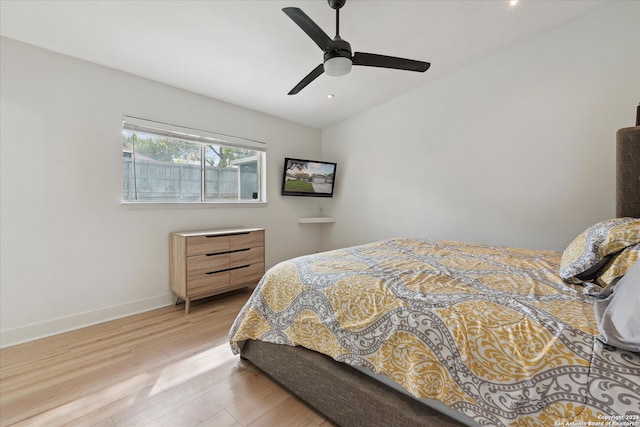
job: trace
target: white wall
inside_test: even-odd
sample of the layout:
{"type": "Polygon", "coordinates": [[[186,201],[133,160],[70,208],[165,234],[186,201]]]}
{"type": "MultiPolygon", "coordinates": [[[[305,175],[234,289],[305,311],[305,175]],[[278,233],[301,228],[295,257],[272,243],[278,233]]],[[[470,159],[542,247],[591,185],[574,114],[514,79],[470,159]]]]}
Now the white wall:
{"type": "Polygon", "coordinates": [[[338,162],[336,198],[324,209],[338,220],[324,235],[324,247],[328,249],[397,236],[409,236],[560,250],[589,224],[615,216],[615,130],[635,125],[635,110],[640,98],[640,2],[613,2],[602,9],[389,102],[322,131],[323,157],[338,162]]]}
{"type": "Polygon", "coordinates": [[[0,305],[1,345],[5,345],[171,303],[168,279],[168,233],[172,231],[233,226],[266,227],[266,266],[291,257],[320,250],[322,227],[297,224],[297,217],[317,214],[321,202],[314,199],[280,197],[283,156],[318,158],[321,136],[319,131],[117,71],[2,38],[1,102],[0,305]],[[259,208],[200,208],[130,209],[121,205],[122,178],[121,123],[124,114],[264,141],[269,144],[267,158],[268,206],[259,208]]]}

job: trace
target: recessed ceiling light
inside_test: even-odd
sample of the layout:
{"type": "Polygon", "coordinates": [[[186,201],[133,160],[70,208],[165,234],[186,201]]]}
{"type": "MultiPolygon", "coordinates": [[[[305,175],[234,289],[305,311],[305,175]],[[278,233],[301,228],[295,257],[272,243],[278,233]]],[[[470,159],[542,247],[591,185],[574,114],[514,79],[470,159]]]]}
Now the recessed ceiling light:
{"type": "Polygon", "coordinates": [[[328,99],[331,99],[335,97],[336,96],[332,93],[329,93],[327,96],[328,99]]]}
{"type": "Polygon", "coordinates": [[[519,2],[519,0],[509,0],[508,3],[510,7],[515,7],[519,2]]]}

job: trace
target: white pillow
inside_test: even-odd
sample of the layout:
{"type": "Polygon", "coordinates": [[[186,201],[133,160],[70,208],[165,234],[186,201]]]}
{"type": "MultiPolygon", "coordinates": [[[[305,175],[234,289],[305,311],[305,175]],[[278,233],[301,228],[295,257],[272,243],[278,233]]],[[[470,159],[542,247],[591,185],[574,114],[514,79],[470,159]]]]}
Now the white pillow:
{"type": "Polygon", "coordinates": [[[612,294],[608,298],[595,302],[595,315],[600,333],[599,339],[605,343],[619,348],[640,353],[640,262],[636,262],[616,284],[612,294]]]}

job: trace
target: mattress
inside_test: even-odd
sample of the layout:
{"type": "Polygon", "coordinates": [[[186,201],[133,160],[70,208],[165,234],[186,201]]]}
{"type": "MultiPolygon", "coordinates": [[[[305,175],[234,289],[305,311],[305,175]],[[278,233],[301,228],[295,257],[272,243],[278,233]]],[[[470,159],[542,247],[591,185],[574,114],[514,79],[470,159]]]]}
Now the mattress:
{"type": "Polygon", "coordinates": [[[613,419],[640,426],[640,355],[603,345],[598,339],[592,297],[584,293],[582,286],[565,283],[557,275],[560,254],[556,252],[490,246],[470,243],[411,239],[393,239],[299,258],[281,263],[268,271],[233,324],[230,334],[231,349],[238,354],[245,340],[257,340],[291,346],[302,346],[329,356],[338,361],[383,375],[415,398],[436,400],[482,425],[514,426],[535,425],[604,425],[613,419]]]}

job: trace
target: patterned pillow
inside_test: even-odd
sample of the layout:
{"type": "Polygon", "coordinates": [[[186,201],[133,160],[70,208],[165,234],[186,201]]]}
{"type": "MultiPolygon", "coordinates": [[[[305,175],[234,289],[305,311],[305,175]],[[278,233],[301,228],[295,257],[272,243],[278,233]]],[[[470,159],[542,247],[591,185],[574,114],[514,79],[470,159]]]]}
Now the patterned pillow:
{"type": "Polygon", "coordinates": [[[607,264],[602,269],[599,273],[596,282],[600,285],[604,287],[610,284],[614,280],[625,275],[628,270],[640,259],[640,244],[636,244],[626,248],[619,254],[611,258],[607,264]]]}
{"type": "Polygon", "coordinates": [[[594,278],[607,261],[609,256],[618,252],[629,246],[640,243],[640,218],[617,218],[600,222],[588,228],[571,242],[563,252],[561,259],[559,274],[562,279],[574,283],[579,283],[594,278]]]}

